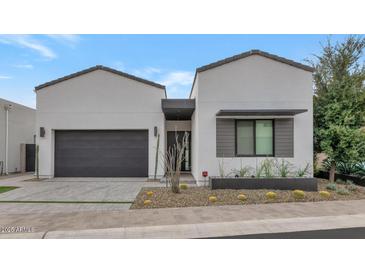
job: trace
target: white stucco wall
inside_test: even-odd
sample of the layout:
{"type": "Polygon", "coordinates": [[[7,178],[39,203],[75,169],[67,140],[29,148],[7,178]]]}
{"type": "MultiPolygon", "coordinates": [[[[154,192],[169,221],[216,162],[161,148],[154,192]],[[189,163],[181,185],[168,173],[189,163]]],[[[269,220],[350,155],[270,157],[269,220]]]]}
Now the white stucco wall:
{"type": "Polygon", "coordinates": [[[200,172],[198,164],[199,158],[198,151],[199,153],[198,138],[199,131],[198,128],[198,123],[199,111],[198,107],[199,101],[199,97],[197,92],[199,88],[199,75],[197,75],[192,91],[190,98],[191,99],[195,99],[195,110],[191,118],[191,151],[192,155],[191,160],[191,170],[192,174],[196,180],[200,176],[199,172],[200,172]]]}
{"type": "MultiPolygon", "coordinates": [[[[21,171],[20,148],[20,144],[34,144],[35,124],[35,118],[36,112],[34,109],[9,101],[0,98],[0,161],[3,161],[5,165],[5,137],[6,115],[4,107],[6,105],[13,105],[9,113],[9,145],[8,149],[9,153],[8,158],[8,171],[11,172],[21,171]]],[[[4,168],[5,173],[5,166],[4,168]]]]}
{"type": "MultiPolygon", "coordinates": [[[[39,134],[39,127],[45,127],[46,133],[45,138],[38,138],[40,149],[40,176],[50,177],[54,176],[54,130],[70,130],[74,129],[85,130],[94,130],[103,129],[107,130],[118,129],[149,129],[149,177],[154,175],[156,146],[157,139],[154,135],[154,129],[156,125],[163,141],[165,137],[164,118],[161,107],[161,99],[165,97],[165,90],[133,80],[102,70],[97,70],[44,88],[37,91],[37,134],[39,134]]],[[[163,169],[159,164],[157,174],[163,176],[163,169]]],[[[160,151],[164,151],[164,142],[160,142],[160,151]]]]}
{"type": "MultiPolygon", "coordinates": [[[[313,140],[312,74],[307,71],[257,55],[253,55],[203,72],[198,73],[199,82],[194,93],[198,98],[192,124],[194,149],[192,163],[193,161],[194,178],[202,181],[201,172],[206,169],[211,177],[219,175],[219,167],[216,155],[216,113],[222,109],[308,109],[308,112],[294,116],[294,158],[286,158],[297,167],[304,167],[307,162],[312,166],[313,140]]],[[[242,159],[244,164],[254,167],[264,158],[248,157],[244,158],[225,158],[224,161],[226,174],[233,168],[238,168],[242,159]]]]}

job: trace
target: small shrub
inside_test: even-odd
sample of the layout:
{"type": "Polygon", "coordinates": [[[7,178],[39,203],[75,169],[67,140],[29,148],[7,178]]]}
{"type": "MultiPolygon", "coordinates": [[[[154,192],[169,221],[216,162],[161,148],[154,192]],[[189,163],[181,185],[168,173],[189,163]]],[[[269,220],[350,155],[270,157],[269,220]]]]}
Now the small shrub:
{"type": "Polygon", "coordinates": [[[220,158],[222,159],[218,159],[218,161],[219,173],[220,177],[225,177],[225,171],[224,162],[224,158],[220,158]]]}
{"type": "Polygon", "coordinates": [[[294,190],[293,193],[295,199],[304,199],[305,197],[305,192],[301,190],[294,190]]]}
{"type": "Polygon", "coordinates": [[[345,181],[341,179],[337,179],[336,182],[336,183],[341,184],[346,184],[346,182],[345,181]]]}
{"type": "Polygon", "coordinates": [[[150,197],[153,195],[153,191],[150,191],[146,192],[147,196],[150,197]]]}
{"type": "Polygon", "coordinates": [[[271,178],[275,176],[274,167],[274,163],[273,159],[264,159],[257,168],[256,173],[256,177],[264,177],[271,178]]]}
{"type": "Polygon", "coordinates": [[[330,196],[331,194],[327,191],[319,191],[319,195],[323,198],[327,199],[331,197],[330,196]]]}
{"type": "Polygon", "coordinates": [[[188,185],[186,183],[182,183],[181,185],[180,183],[180,189],[184,190],[188,189],[188,185]]]}
{"type": "Polygon", "coordinates": [[[346,180],[346,184],[350,185],[353,184],[353,181],[348,179],[346,180]]]}
{"type": "Polygon", "coordinates": [[[338,190],[337,189],[337,185],[334,183],[329,183],[326,185],[326,189],[334,191],[338,190]]]}
{"type": "Polygon", "coordinates": [[[208,200],[210,200],[208,201],[213,203],[217,201],[217,197],[212,195],[213,196],[209,196],[208,200]]]}
{"type": "Polygon", "coordinates": [[[247,198],[245,194],[240,194],[236,197],[241,201],[243,201],[247,200],[247,198]]]}
{"type": "Polygon", "coordinates": [[[276,160],[275,162],[275,166],[277,170],[277,174],[281,177],[288,177],[288,175],[290,175],[292,167],[291,163],[283,159],[280,161],[276,160]]]}
{"type": "Polygon", "coordinates": [[[339,188],[336,192],[337,194],[342,195],[349,195],[350,194],[349,190],[348,190],[344,188],[340,189],[339,188]]]}
{"type": "Polygon", "coordinates": [[[241,166],[240,169],[232,169],[232,173],[236,176],[234,177],[248,177],[252,168],[248,166],[241,166]]]}
{"type": "Polygon", "coordinates": [[[150,200],[144,200],[144,205],[147,206],[152,204],[152,201],[150,200]]]}
{"type": "Polygon", "coordinates": [[[274,192],[267,192],[265,195],[267,199],[272,199],[273,200],[277,198],[277,194],[274,192]]]}
{"type": "Polygon", "coordinates": [[[358,190],[357,186],[355,184],[351,183],[346,185],[347,190],[352,191],[350,192],[354,192],[358,190]]]}
{"type": "Polygon", "coordinates": [[[310,165],[308,162],[304,168],[299,167],[296,172],[297,176],[299,177],[303,177],[309,174],[310,170],[310,165]]]}

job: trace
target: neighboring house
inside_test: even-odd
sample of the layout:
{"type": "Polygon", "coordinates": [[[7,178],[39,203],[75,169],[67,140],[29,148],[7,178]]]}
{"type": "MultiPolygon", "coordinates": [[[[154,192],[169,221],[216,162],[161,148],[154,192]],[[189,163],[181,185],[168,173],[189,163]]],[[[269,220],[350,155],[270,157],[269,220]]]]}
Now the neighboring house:
{"type": "Polygon", "coordinates": [[[46,83],[35,88],[37,95],[37,134],[44,130],[45,134],[38,139],[40,147],[40,174],[44,176],[82,176],[91,177],[98,176],[153,177],[155,166],[157,133],[161,139],[159,148],[160,154],[157,174],[159,178],[165,174],[161,162],[161,153],[175,142],[175,134],[181,140],[183,132],[189,132],[189,147],[186,151],[186,158],[182,165],[182,171],[191,172],[198,182],[204,181],[202,171],[207,171],[210,176],[219,176],[219,160],[224,159],[226,174],[243,164],[255,167],[265,157],[285,158],[296,166],[312,165],[313,157],[312,136],[313,132],[312,117],[312,68],[292,61],[257,50],[253,50],[197,69],[191,93],[189,99],[167,99],[164,86],[102,66],[98,66],[46,83]]]}
{"type": "Polygon", "coordinates": [[[6,168],[9,173],[29,171],[34,171],[34,147],[35,125],[35,117],[36,113],[35,109],[30,108],[13,102],[2,99],[0,99],[0,162],[2,162],[2,167],[0,163],[0,174],[2,169],[4,175],[6,172],[6,168]]]}

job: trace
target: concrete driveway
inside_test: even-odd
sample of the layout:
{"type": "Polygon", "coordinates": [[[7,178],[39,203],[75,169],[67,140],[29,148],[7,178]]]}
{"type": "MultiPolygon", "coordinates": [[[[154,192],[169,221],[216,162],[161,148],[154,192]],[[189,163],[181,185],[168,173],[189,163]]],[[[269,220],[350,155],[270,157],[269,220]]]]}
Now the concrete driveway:
{"type": "Polygon", "coordinates": [[[149,182],[144,178],[56,178],[39,182],[31,181],[23,181],[32,178],[31,174],[14,178],[0,179],[0,186],[17,186],[20,188],[0,194],[0,212],[11,214],[23,213],[60,212],[89,211],[116,210],[128,209],[142,187],[147,187],[162,186],[157,182],[149,182]],[[5,203],[5,201],[18,201],[22,202],[37,201],[43,201],[90,202],[109,202],[109,204],[85,203],[75,203],[69,204],[63,203],[5,203]],[[123,203],[110,203],[110,202],[125,202],[123,203]]]}
{"type": "MultiPolygon", "coordinates": [[[[79,201],[126,202],[132,202],[143,186],[161,186],[160,183],[147,182],[145,178],[57,178],[38,182],[24,182],[20,188],[0,194],[0,201],[79,201]]],[[[1,185],[14,185],[10,183],[2,182],[1,185]]]]}

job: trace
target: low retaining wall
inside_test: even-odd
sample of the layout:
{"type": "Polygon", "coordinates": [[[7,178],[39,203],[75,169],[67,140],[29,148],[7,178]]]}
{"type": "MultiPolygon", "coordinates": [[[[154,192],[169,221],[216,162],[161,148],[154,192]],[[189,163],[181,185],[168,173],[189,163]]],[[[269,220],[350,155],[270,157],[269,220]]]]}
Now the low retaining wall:
{"type": "Polygon", "coordinates": [[[297,189],[305,191],[318,191],[317,178],[230,178],[214,177],[210,177],[209,181],[211,189],[265,189],[288,190],[295,190],[297,189]]]}
{"type": "MultiPolygon", "coordinates": [[[[362,186],[365,186],[365,179],[363,179],[360,177],[350,175],[340,174],[336,173],[335,176],[335,180],[340,179],[346,181],[346,180],[350,180],[355,184],[362,186]]],[[[316,176],[316,177],[324,179],[329,179],[329,172],[321,171],[320,171],[314,175],[316,176]]]]}

